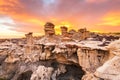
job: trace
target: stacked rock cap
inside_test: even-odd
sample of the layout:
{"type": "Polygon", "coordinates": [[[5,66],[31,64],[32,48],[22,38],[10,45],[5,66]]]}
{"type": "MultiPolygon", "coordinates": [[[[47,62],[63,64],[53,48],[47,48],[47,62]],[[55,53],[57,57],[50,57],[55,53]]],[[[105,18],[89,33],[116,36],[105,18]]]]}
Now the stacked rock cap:
{"type": "Polygon", "coordinates": [[[63,30],[67,31],[69,29],[65,26],[61,26],[61,30],[63,30]]]}
{"type": "Polygon", "coordinates": [[[47,29],[47,27],[53,27],[53,29],[55,25],[53,23],[49,22],[48,22],[44,25],[47,29]]]}
{"type": "Polygon", "coordinates": [[[67,31],[69,29],[65,26],[61,26],[61,32],[63,36],[67,36],[68,35],[67,31]]]}
{"type": "Polygon", "coordinates": [[[77,32],[73,29],[72,28],[69,32],[69,34],[75,34],[77,32]]]}
{"type": "Polygon", "coordinates": [[[44,26],[45,35],[50,35],[48,36],[53,35],[55,34],[54,26],[55,26],[53,23],[49,22],[47,22],[44,26]]]}
{"type": "Polygon", "coordinates": [[[80,29],[77,31],[83,33],[87,31],[86,28],[81,28],[83,29],[80,29]]]}
{"type": "Polygon", "coordinates": [[[25,36],[32,35],[34,33],[32,32],[27,33],[29,34],[25,34],[25,36]]]}

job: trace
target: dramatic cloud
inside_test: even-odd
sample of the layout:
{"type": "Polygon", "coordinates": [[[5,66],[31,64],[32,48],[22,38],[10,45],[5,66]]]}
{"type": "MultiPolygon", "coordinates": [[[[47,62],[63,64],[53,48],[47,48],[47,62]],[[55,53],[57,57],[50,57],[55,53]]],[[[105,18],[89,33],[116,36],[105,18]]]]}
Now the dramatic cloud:
{"type": "Polygon", "coordinates": [[[120,31],[120,16],[120,0],[79,0],[0,0],[0,24],[1,28],[6,27],[6,28],[4,29],[9,31],[5,31],[7,35],[8,32],[14,32],[24,34],[22,33],[32,32],[39,33],[39,35],[44,34],[43,30],[43,26],[47,21],[55,23],[57,32],[61,32],[59,30],[60,25],[65,25],[69,27],[69,29],[73,28],[77,30],[78,29],[82,27],[85,27],[92,31],[111,32],[111,31],[114,32],[120,31]],[[103,29],[107,29],[106,31],[103,29]]]}

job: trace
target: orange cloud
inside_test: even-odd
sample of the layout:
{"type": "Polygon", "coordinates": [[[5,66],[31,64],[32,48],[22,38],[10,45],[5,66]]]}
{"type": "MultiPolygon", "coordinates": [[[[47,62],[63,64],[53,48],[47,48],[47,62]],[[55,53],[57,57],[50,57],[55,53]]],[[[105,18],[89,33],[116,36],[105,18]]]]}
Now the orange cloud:
{"type": "Polygon", "coordinates": [[[120,12],[110,12],[108,13],[104,16],[102,18],[102,22],[99,24],[97,25],[102,25],[115,26],[120,26],[120,12]]]}
{"type": "Polygon", "coordinates": [[[97,29],[92,31],[95,31],[97,30],[99,32],[107,32],[105,33],[110,32],[119,32],[120,30],[120,12],[118,11],[114,11],[106,13],[103,17],[101,17],[100,21],[95,25],[94,25],[96,28],[97,29]]]}
{"type": "MultiPolygon", "coordinates": [[[[55,27],[56,32],[57,34],[61,34],[60,26],[61,27],[62,26],[66,26],[68,29],[69,30],[74,28],[76,26],[72,24],[75,24],[67,21],[62,21],[58,23],[57,23],[55,27]]],[[[76,29],[75,28],[75,30],[76,30],[76,29]]]]}
{"type": "Polygon", "coordinates": [[[5,29],[6,31],[5,31],[7,35],[7,31],[7,30],[12,31],[12,30],[14,31],[23,32],[27,32],[32,31],[30,32],[34,31],[33,32],[37,31],[36,32],[40,29],[41,29],[41,25],[45,24],[43,22],[43,20],[38,19],[40,18],[33,17],[35,16],[27,12],[26,11],[24,7],[20,2],[19,0],[0,0],[0,16],[1,14],[5,16],[5,15],[10,17],[14,22],[14,24],[12,23],[10,23],[6,25],[7,21],[6,22],[4,25],[1,26],[11,27],[8,29],[9,28],[5,29]]]}
{"type": "MultiPolygon", "coordinates": [[[[8,14],[9,12],[10,16],[12,14],[16,14],[14,13],[19,12],[17,11],[23,8],[22,5],[21,6],[18,0],[0,0],[0,14],[8,14]]],[[[22,12],[22,11],[21,10],[21,12],[22,12]]]]}
{"type": "Polygon", "coordinates": [[[87,2],[92,3],[96,3],[108,1],[109,0],[86,0],[87,2]]]}
{"type": "Polygon", "coordinates": [[[9,17],[13,20],[14,24],[13,23],[9,23],[6,21],[7,22],[1,25],[5,26],[10,28],[6,28],[5,32],[7,33],[6,29],[7,30],[18,32],[26,32],[24,33],[31,32],[37,32],[34,34],[38,35],[38,32],[40,35],[45,33],[43,31],[43,27],[46,22],[52,22],[56,25],[55,30],[56,28],[56,33],[60,33],[60,26],[62,26],[64,25],[68,27],[70,31],[72,28],[77,30],[77,29],[85,27],[92,31],[99,32],[106,32],[106,30],[104,29],[110,28],[107,30],[108,32],[114,30],[116,31],[117,30],[112,28],[119,28],[120,22],[120,18],[119,5],[119,0],[114,0],[116,1],[110,0],[70,0],[69,2],[64,0],[53,0],[53,2],[52,3],[48,1],[46,2],[42,0],[0,0],[0,15],[8,16],[9,17]],[[97,2],[97,6],[96,4],[97,2]],[[113,11],[114,10],[116,11],[113,11]],[[116,12],[117,11],[119,12],[116,12]]]}

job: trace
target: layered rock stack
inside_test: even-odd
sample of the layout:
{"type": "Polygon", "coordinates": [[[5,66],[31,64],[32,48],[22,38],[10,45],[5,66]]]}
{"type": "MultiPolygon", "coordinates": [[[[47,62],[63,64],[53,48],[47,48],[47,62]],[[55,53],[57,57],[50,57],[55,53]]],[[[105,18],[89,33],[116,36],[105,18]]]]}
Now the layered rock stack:
{"type": "Polygon", "coordinates": [[[65,41],[72,41],[72,40],[69,33],[68,32],[68,28],[65,26],[61,26],[61,34],[63,43],[65,41]]]}
{"type": "Polygon", "coordinates": [[[25,34],[26,38],[27,42],[26,40],[27,44],[28,45],[33,45],[33,38],[32,34],[34,33],[30,32],[27,34],[25,34]]]}
{"type": "Polygon", "coordinates": [[[32,33],[33,34],[31,31],[30,33],[26,34],[25,33],[26,38],[26,42],[27,42],[26,46],[25,50],[26,48],[26,53],[31,53],[32,51],[33,39],[32,33]]]}
{"type": "Polygon", "coordinates": [[[76,35],[76,31],[73,29],[72,29],[68,32],[70,37],[72,37],[75,33],[76,35]]]}
{"type": "Polygon", "coordinates": [[[61,35],[64,36],[68,36],[68,31],[67,33],[68,28],[65,26],[61,26],[61,35]]]}
{"type": "Polygon", "coordinates": [[[113,41],[109,41],[103,40],[104,41],[98,40],[96,40],[96,37],[92,37],[92,39],[84,39],[89,37],[89,33],[85,28],[81,29],[77,32],[73,30],[67,32],[67,28],[64,26],[61,27],[62,35],[58,36],[59,35],[55,35],[54,24],[50,23],[46,23],[44,27],[45,32],[45,36],[41,37],[39,40],[35,40],[35,38],[33,38],[32,33],[29,33],[25,35],[26,37],[26,42],[28,43],[24,43],[21,47],[21,45],[17,45],[13,47],[7,45],[7,47],[3,46],[7,44],[1,44],[0,51],[0,80],[120,80],[120,40],[113,41]],[[65,42],[61,40],[66,40],[65,42]],[[103,44],[107,43],[107,45],[103,44]],[[72,38],[72,41],[68,41],[71,40],[72,38]],[[71,36],[66,36],[69,35],[71,36]]]}
{"type": "Polygon", "coordinates": [[[89,37],[90,37],[90,35],[89,30],[88,32],[86,28],[81,28],[83,29],[79,29],[78,32],[81,36],[80,39],[83,40],[89,37]]]}
{"type": "Polygon", "coordinates": [[[53,23],[47,22],[44,26],[45,35],[48,36],[50,36],[55,35],[55,31],[54,27],[55,25],[53,23]]]}

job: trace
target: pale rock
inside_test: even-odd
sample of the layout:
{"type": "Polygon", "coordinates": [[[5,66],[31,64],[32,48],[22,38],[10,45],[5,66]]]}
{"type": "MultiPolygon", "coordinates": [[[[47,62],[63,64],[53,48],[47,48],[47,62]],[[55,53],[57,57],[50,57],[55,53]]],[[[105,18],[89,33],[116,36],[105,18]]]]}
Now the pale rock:
{"type": "Polygon", "coordinates": [[[52,77],[51,75],[52,80],[56,80],[56,77],[60,75],[61,73],[65,73],[66,71],[65,66],[61,64],[57,67],[59,68],[53,72],[52,77]]]}
{"type": "Polygon", "coordinates": [[[108,55],[109,59],[109,60],[104,63],[103,66],[99,67],[96,71],[95,74],[96,76],[104,79],[115,80],[120,80],[120,53],[119,55],[120,51],[120,39],[115,41],[114,41],[109,44],[107,48],[109,49],[110,53],[109,57],[108,55]]]}
{"type": "Polygon", "coordinates": [[[107,60],[108,60],[108,55],[110,54],[106,51],[97,49],[93,49],[84,47],[80,48],[78,48],[77,54],[79,62],[79,64],[82,68],[85,72],[86,70],[86,74],[88,72],[95,72],[96,69],[100,66],[107,60]]]}
{"type": "Polygon", "coordinates": [[[51,67],[39,66],[37,70],[33,72],[32,76],[31,74],[31,79],[29,80],[50,80],[52,74],[53,68],[51,67]]]}
{"type": "Polygon", "coordinates": [[[25,34],[26,38],[26,41],[27,43],[25,47],[25,53],[27,54],[31,54],[32,52],[32,47],[34,46],[32,46],[34,43],[32,34],[34,33],[31,32],[27,34],[25,34]]]}
{"type": "Polygon", "coordinates": [[[119,80],[120,78],[120,57],[118,56],[114,56],[113,58],[104,63],[104,65],[98,68],[95,73],[96,76],[104,79],[117,80],[119,80]]]}
{"type": "Polygon", "coordinates": [[[109,49],[110,53],[115,55],[120,56],[120,39],[112,42],[111,42],[107,48],[109,49]]]}
{"type": "Polygon", "coordinates": [[[99,78],[95,77],[93,73],[88,73],[84,75],[81,80],[101,80],[99,78]]]}

